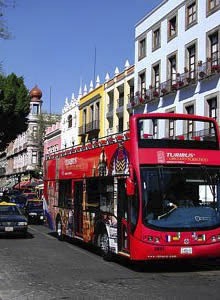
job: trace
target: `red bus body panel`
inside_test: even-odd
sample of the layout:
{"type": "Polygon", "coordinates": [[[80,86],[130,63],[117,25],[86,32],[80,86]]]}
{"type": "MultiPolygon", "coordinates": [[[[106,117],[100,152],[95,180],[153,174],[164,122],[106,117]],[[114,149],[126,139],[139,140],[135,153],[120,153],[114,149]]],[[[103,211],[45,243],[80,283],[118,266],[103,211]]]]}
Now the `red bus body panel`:
{"type": "MultiPolygon", "coordinates": [[[[123,145],[128,154],[129,163],[132,164],[136,174],[139,188],[139,197],[140,205],[138,223],[133,234],[131,234],[128,224],[129,243],[130,247],[129,255],[131,260],[147,260],[187,258],[212,257],[220,257],[220,241],[213,241],[213,237],[220,236],[220,228],[195,233],[199,236],[206,235],[205,241],[197,240],[192,240],[193,232],[181,232],[181,235],[177,237],[177,232],[164,232],[151,229],[143,225],[142,220],[142,200],[140,170],[140,165],[197,165],[220,166],[220,154],[219,150],[180,149],[158,148],[138,148],[137,141],[138,139],[136,127],[136,120],[144,116],[139,114],[131,118],[130,125],[131,138],[122,140],[118,139],[115,143],[108,143],[103,141],[98,144],[96,148],[91,149],[91,143],[85,146],[76,147],[67,151],[60,152],[51,156],[45,163],[45,177],[46,183],[52,182],[54,197],[54,202],[49,204],[52,211],[53,219],[55,219],[58,210],[52,206],[57,206],[55,181],[71,179],[74,180],[88,178],[98,176],[98,166],[101,155],[104,149],[104,152],[108,170],[111,169],[112,158],[119,145],[123,145]],[[158,245],[155,239],[156,237],[161,241],[158,245]],[[147,241],[150,235],[152,238],[152,242],[147,241]]],[[[148,116],[157,117],[170,117],[170,114],[148,114],[148,116]]],[[[189,115],[172,114],[173,117],[187,119],[189,115]]],[[[49,188],[45,187],[45,197],[48,198],[49,188]]],[[[194,119],[202,119],[198,116],[193,116],[194,119]]],[[[203,117],[203,121],[211,119],[203,117]]],[[[218,138],[220,134],[217,132],[218,138]]]]}

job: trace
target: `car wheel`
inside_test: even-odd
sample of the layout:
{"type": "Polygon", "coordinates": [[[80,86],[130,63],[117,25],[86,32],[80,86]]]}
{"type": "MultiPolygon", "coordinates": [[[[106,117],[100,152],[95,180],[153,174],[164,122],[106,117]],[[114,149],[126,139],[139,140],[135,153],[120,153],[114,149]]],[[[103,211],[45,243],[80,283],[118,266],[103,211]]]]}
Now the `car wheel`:
{"type": "Polygon", "coordinates": [[[58,219],[56,225],[56,230],[57,238],[61,241],[63,241],[64,237],[63,238],[62,225],[61,219],[58,219]]]}
{"type": "Polygon", "coordinates": [[[109,242],[109,238],[108,234],[106,230],[105,230],[99,234],[98,237],[98,244],[97,242],[99,249],[100,247],[101,254],[104,260],[109,261],[113,260],[112,259],[112,252],[110,250],[109,242]]]}

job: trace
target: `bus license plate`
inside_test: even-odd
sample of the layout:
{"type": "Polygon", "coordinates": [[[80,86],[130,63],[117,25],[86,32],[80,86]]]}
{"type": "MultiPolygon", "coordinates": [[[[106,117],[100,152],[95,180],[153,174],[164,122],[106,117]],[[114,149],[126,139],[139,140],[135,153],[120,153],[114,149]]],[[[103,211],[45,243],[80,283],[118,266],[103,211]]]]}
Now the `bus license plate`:
{"type": "Polygon", "coordinates": [[[12,232],[13,231],[13,227],[5,227],[5,231],[8,232],[12,232]]]}
{"type": "Polygon", "coordinates": [[[192,248],[190,247],[183,247],[185,248],[181,248],[181,254],[192,254],[192,248]]]}

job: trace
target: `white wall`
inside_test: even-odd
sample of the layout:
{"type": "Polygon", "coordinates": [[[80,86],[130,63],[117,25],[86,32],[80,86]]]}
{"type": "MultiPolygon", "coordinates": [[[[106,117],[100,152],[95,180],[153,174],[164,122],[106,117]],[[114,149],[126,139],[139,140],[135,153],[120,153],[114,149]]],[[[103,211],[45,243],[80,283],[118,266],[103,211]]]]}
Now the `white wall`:
{"type": "MultiPolygon", "coordinates": [[[[190,2],[189,1],[177,0],[169,0],[163,2],[156,10],[136,24],[135,33],[135,93],[138,89],[138,73],[144,70],[146,71],[146,90],[151,84],[151,74],[152,64],[153,64],[161,59],[161,65],[160,82],[165,82],[167,79],[167,56],[173,52],[178,50],[177,65],[177,73],[184,73],[185,59],[185,45],[196,39],[199,41],[197,42],[198,48],[198,60],[206,61],[207,54],[206,51],[206,33],[219,25],[220,15],[220,9],[206,18],[206,0],[197,0],[198,13],[197,18],[197,24],[185,31],[185,4],[190,2]],[[167,15],[175,9],[178,9],[178,36],[168,42],[167,39],[167,15]],[[159,22],[161,22],[161,47],[158,49],[152,52],[152,27],[159,22]],[[146,46],[147,50],[146,57],[138,61],[138,39],[145,34],[147,39],[146,46]]],[[[219,94],[220,85],[219,76],[216,78],[212,77],[209,81],[200,81],[195,88],[185,88],[180,91],[178,91],[175,97],[167,95],[166,97],[161,97],[159,101],[147,104],[144,108],[137,107],[136,112],[144,111],[147,112],[155,111],[162,112],[170,108],[176,107],[176,112],[182,113],[184,104],[188,101],[195,100],[196,106],[196,114],[201,115],[205,114],[205,108],[204,100],[207,95],[215,93],[215,92],[219,94]]]]}
{"type": "Polygon", "coordinates": [[[69,104],[67,99],[64,107],[62,111],[61,122],[61,149],[67,148],[72,146],[73,144],[76,145],[78,144],[78,137],[79,117],[79,101],[76,99],[72,99],[70,103],[69,104]],[[72,127],[68,129],[68,116],[72,114],[72,127]]]}

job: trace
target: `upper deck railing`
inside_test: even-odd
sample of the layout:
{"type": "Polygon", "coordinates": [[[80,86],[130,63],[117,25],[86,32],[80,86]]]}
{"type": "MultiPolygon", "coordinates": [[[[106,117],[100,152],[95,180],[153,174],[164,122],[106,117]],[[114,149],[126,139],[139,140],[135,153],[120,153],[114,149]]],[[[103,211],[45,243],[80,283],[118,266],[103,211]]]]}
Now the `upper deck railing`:
{"type": "Polygon", "coordinates": [[[212,118],[202,117],[187,114],[187,115],[169,113],[169,114],[153,114],[142,115],[137,119],[138,141],[140,147],[152,148],[173,148],[196,149],[219,150],[219,136],[217,124],[212,118]]]}

